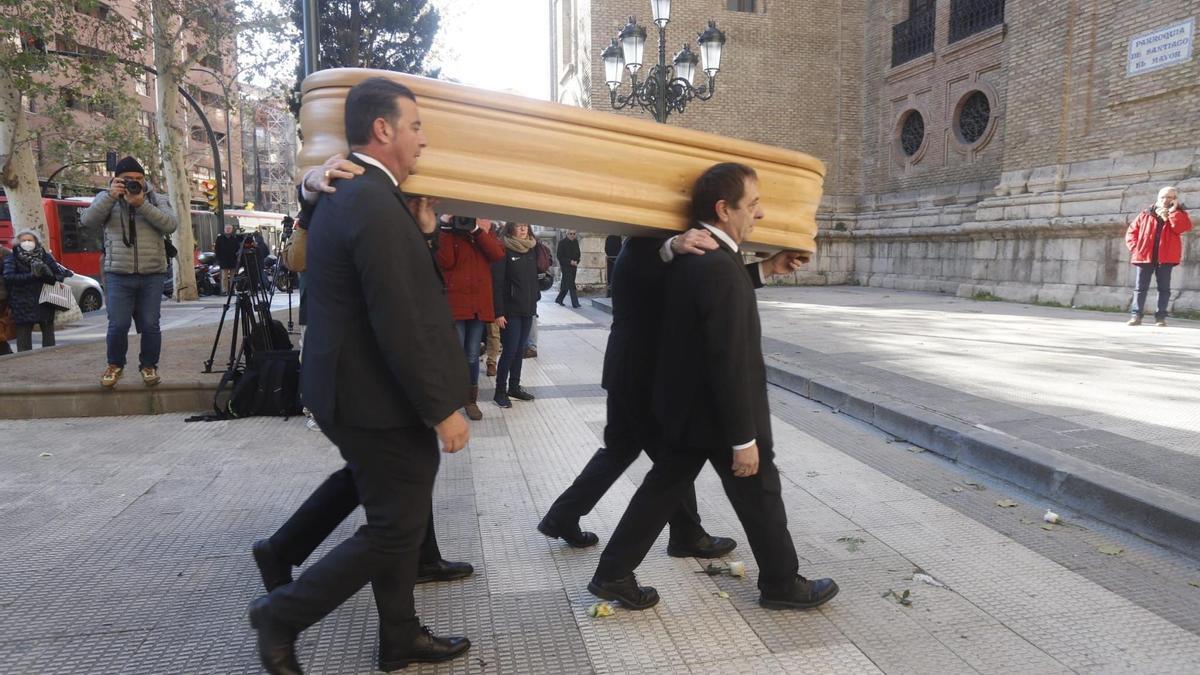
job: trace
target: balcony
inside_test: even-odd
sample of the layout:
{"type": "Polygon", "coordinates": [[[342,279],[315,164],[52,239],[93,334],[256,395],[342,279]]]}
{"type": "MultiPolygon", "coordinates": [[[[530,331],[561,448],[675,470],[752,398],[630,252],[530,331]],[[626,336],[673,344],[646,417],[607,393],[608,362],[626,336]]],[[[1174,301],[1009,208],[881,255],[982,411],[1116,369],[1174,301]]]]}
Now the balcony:
{"type": "Polygon", "coordinates": [[[1004,0],[951,0],[951,9],[949,35],[949,42],[952,43],[1000,24],[1004,22],[1004,0]]]}
{"type": "Polygon", "coordinates": [[[892,57],[892,66],[894,67],[933,51],[934,39],[935,11],[929,10],[911,16],[907,20],[893,26],[892,57]]]}

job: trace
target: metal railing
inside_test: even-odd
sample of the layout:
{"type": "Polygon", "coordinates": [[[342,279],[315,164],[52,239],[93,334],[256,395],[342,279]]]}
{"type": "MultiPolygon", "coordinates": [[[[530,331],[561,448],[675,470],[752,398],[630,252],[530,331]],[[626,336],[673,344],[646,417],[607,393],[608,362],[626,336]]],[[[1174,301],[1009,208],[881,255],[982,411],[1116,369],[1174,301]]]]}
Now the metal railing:
{"type": "Polygon", "coordinates": [[[949,34],[949,42],[954,42],[989,28],[1003,23],[1005,0],[951,0],[951,8],[949,34]]]}
{"type": "Polygon", "coordinates": [[[935,11],[929,10],[914,15],[893,27],[892,54],[892,67],[896,66],[933,51],[935,24],[935,11]]]}

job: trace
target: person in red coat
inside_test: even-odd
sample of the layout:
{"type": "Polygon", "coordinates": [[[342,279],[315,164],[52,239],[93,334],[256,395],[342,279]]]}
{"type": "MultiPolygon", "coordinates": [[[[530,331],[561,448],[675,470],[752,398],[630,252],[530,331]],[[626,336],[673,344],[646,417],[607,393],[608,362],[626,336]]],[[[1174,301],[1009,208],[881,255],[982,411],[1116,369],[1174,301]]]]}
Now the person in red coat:
{"type": "Polygon", "coordinates": [[[452,314],[467,360],[470,377],[469,400],[464,410],[471,420],[482,420],[482,413],[477,404],[480,350],[485,325],[494,321],[491,263],[503,260],[505,256],[504,247],[498,238],[491,233],[493,221],[444,215],[441,219],[437,252],[437,260],[443,272],[452,314]]]}
{"type": "Polygon", "coordinates": [[[1171,270],[1181,262],[1182,252],[1181,235],[1192,228],[1190,218],[1180,201],[1176,187],[1169,186],[1161,189],[1155,204],[1138,215],[1129,226],[1126,235],[1126,244],[1131,253],[1131,262],[1136,268],[1135,288],[1128,325],[1136,326],[1141,324],[1151,277],[1155,278],[1158,291],[1158,302],[1155,317],[1157,326],[1165,327],[1170,291],[1171,270]]]}

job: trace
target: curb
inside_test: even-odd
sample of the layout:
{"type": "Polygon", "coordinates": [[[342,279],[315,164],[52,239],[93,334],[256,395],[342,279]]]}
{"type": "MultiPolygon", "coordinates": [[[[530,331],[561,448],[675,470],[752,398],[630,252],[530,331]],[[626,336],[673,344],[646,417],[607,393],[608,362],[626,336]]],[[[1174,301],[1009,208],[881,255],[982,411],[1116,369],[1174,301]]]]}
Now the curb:
{"type": "Polygon", "coordinates": [[[0,386],[0,419],[21,420],[41,418],[92,417],[194,412],[211,409],[217,381],[198,381],[164,383],[152,388],[143,387],[139,382],[126,383],[107,391],[98,385],[61,384],[41,385],[0,386]]]}
{"type": "Polygon", "coordinates": [[[1200,505],[1179,495],[1125,475],[1078,460],[1065,454],[994,431],[981,429],[930,410],[897,401],[844,382],[819,380],[800,372],[767,363],[767,382],[824,404],[940,456],[1010,482],[1148,540],[1195,557],[1200,557],[1200,505]]]}
{"type": "Polygon", "coordinates": [[[612,302],[610,298],[592,298],[590,301],[594,308],[611,315],[612,313],[612,302]]]}

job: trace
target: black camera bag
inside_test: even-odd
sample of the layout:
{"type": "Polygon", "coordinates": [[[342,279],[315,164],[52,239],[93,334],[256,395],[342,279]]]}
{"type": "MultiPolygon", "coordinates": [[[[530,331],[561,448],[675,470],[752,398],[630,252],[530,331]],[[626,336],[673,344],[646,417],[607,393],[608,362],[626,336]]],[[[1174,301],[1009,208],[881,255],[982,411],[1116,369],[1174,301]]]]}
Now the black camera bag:
{"type": "Polygon", "coordinates": [[[244,369],[232,369],[226,372],[219,383],[214,399],[215,416],[203,419],[234,419],[255,416],[277,416],[288,417],[302,413],[299,383],[299,350],[259,350],[252,353],[244,369]]]}

